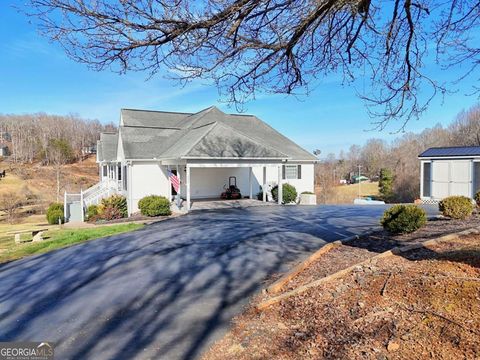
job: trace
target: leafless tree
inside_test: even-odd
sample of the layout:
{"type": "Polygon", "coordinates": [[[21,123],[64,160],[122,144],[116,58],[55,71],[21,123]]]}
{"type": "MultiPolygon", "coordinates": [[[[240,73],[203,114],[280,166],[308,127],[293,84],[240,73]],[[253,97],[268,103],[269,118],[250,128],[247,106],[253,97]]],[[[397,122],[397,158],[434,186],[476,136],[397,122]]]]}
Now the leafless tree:
{"type": "Polygon", "coordinates": [[[6,192],[0,194],[0,210],[5,212],[7,216],[7,221],[12,222],[15,218],[19,209],[22,205],[25,200],[25,196],[22,194],[14,192],[6,192]]]}
{"type": "Polygon", "coordinates": [[[388,143],[375,139],[368,140],[363,146],[352,145],[346,156],[339,156],[346,163],[342,166],[350,171],[360,164],[367,175],[371,176],[377,173],[377,169],[386,168],[392,170],[394,177],[393,188],[396,202],[410,202],[419,197],[419,187],[420,169],[418,155],[429,147],[450,146],[480,146],[479,140],[480,134],[480,105],[476,105],[465,111],[461,111],[450,125],[445,127],[438,125],[428,128],[417,134],[413,133],[407,133],[388,143]]]}
{"type": "Polygon", "coordinates": [[[26,13],[38,19],[39,27],[44,34],[62,45],[69,56],[98,70],[109,69],[120,72],[132,70],[147,71],[152,76],[161,70],[168,70],[171,76],[183,81],[199,78],[213,80],[223,95],[238,105],[262,91],[291,94],[306,91],[327,75],[340,74],[344,81],[355,84],[359,94],[365,100],[378,128],[384,128],[391,119],[400,120],[400,129],[409,120],[420,115],[438,92],[444,93],[455,84],[445,84],[430,75],[426,65],[428,59],[436,60],[438,66],[446,70],[453,68],[463,72],[458,78],[474,75],[480,64],[480,49],[477,35],[480,22],[480,2],[476,0],[433,1],[429,0],[304,0],[207,0],[200,2],[192,0],[31,0],[26,13]]]}
{"type": "Polygon", "coordinates": [[[95,145],[102,131],[111,131],[116,129],[113,124],[102,125],[98,120],[86,120],[74,115],[65,116],[49,115],[40,113],[38,114],[12,115],[0,115],[0,129],[5,133],[9,134],[9,145],[12,155],[11,157],[14,162],[32,162],[37,160],[47,165],[52,163],[49,145],[52,139],[68,139],[69,144],[73,151],[75,159],[81,159],[83,148],[95,145]]]}

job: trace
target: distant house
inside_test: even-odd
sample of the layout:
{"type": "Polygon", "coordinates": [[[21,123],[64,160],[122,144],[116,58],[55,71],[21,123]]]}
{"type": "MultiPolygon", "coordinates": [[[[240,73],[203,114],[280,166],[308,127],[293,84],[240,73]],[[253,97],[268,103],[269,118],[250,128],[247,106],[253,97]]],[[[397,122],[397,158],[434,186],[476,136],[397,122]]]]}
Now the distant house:
{"type": "Polygon", "coordinates": [[[265,199],[268,188],[280,183],[289,183],[295,186],[299,194],[305,191],[314,192],[314,165],[317,161],[316,157],[293,142],[253,115],[226,114],[214,106],[195,113],[184,113],[125,109],[121,110],[119,129],[117,133],[103,133],[97,145],[97,160],[99,167],[100,183],[84,193],[84,206],[97,202],[103,196],[113,192],[123,194],[127,199],[129,215],[138,211],[138,201],[145,196],[153,194],[164,196],[178,204],[182,209],[188,211],[193,200],[218,198],[231,177],[236,177],[237,184],[243,196],[254,198],[262,185],[262,198],[265,199]],[[171,183],[169,174],[173,174],[181,180],[178,195],[171,183]]]}
{"type": "Polygon", "coordinates": [[[352,183],[357,183],[367,181],[369,180],[369,178],[363,175],[357,176],[359,175],[354,175],[350,178],[352,179],[352,183]]]}
{"type": "Polygon", "coordinates": [[[10,153],[9,149],[7,145],[0,145],[0,157],[6,157],[10,155],[10,153]]]}
{"type": "Polygon", "coordinates": [[[97,148],[97,146],[96,145],[92,145],[90,146],[84,146],[82,149],[82,155],[85,155],[96,154],[97,148]]]}
{"type": "Polygon", "coordinates": [[[423,201],[437,201],[452,195],[461,195],[473,198],[476,192],[480,190],[480,146],[472,146],[468,147],[440,147],[430,148],[419,155],[421,167],[420,178],[420,196],[423,201]]]}
{"type": "Polygon", "coordinates": [[[11,134],[9,132],[5,131],[0,131],[0,142],[8,142],[12,141],[11,134]]]}

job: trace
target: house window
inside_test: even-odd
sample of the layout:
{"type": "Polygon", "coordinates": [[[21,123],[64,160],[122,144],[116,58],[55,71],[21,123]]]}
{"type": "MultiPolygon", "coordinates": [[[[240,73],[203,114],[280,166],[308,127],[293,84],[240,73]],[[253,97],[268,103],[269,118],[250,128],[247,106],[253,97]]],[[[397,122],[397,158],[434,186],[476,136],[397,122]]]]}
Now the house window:
{"type": "Polygon", "coordinates": [[[122,167],[119,163],[117,170],[117,180],[121,181],[122,179],[122,167]]]}
{"type": "Polygon", "coordinates": [[[430,197],[431,195],[431,163],[427,162],[423,164],[423,196],[426,197],[430,197]]]}
{"type": "Polygon", "coordinates": [[[301,165],[284,165],[282,171],[283,179],[291,180],[292,179],[301,179],[301,165]]]}
{"type": "Polygon", "coordinates": [[[103,177],[107,177],[108,175],[108,169],[107,165],[104,165],[103,168],[103,177]]]}

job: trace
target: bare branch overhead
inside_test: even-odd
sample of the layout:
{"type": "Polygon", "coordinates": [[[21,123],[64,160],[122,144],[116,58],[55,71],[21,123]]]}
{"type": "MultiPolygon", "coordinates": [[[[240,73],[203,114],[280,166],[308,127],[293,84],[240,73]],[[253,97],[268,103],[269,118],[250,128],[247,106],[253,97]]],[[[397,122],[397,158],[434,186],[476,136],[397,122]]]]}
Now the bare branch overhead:
{"type": "Polygon", "coordinates": [[[401,120],[400,127],[423,112],[436,94],[448,91],[453,84],[445,84],[432,76],[425,64],[427,59],[437,60],[438,64],[446,68],[456,66],[464,71],[458,77],[474,74],[480,64],[480,42],[478,38],[480,18],[480,3],[476,0],[431,1],[427,0],[394,0],[386,1],[354,0],[206,0],[201,2],[190,0],[30,0],[31,6],[27,12],[38,19],[41,31],[50,38],[61,43],[69,56],[98,70],[109,69],[120,72],[132,71],[146,71],[151,75],[166,70],[171,76],[183,81],[201,78],[213,81],[228,100],[238,105],[262,92],[293,94],[300,91],[308,91],[309,85],[320,84],[322,79],[331,74],[341,74],[345,82],[366,84],[358,92],[365,101],[379,128],[384,128],[391,119],[401,120]]]}

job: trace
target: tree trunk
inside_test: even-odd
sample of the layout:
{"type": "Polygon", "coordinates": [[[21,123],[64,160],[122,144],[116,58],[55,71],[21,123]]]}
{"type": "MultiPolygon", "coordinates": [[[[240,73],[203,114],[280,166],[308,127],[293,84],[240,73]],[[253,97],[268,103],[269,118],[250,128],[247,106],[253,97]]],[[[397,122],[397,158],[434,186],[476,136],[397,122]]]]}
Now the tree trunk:
{"type": "Polygon", "coordinates": [[[56,166],[56,170],[57,188],[56,201],[59,202],[60,194],[60,165],[57,164],[56,166]]]}

